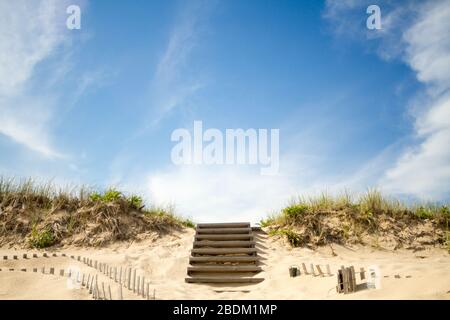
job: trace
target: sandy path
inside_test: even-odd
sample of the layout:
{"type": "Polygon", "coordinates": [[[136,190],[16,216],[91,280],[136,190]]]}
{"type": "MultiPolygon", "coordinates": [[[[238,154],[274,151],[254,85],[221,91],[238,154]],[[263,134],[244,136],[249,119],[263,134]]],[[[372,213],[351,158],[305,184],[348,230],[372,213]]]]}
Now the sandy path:
{"type": "MultiPolygon", "coordinates": [[[[43,258],[41,251],[38,258],[32,258],[32,253],[37,251],[29,251],[0,248],[0,299],[92,299],[85,288],[68,288],[67,278],[59,277],[59,270],[71,268],[86,274],[97,274],[99,281],[111,286],[113,298],[118,298],[118,284],[79,261],[70,259],[70,255],[86,257],[118,268],[135,268],[139,276],[150,282],[150,293],[154,290],[157,299],[450,299],[450,255],[443,249],[433,249],[416,252],[406,251],[382,251],[364,247],[350,249],[337,246],[332,247],[337,255],[333,256],[330,248],[326,247],[315,251],[303,248],[292,249],[282,241],[260,236],[258,248],[263,259],[263,272],[257,275],[266,279],[260,284],[230,286],[187,284],[184,280],[194,233],[193,229],[154,240],[150,239],[135,243],[122,243],[99,249],[85,249],[70,247],[55,251],[59,256],[43,258]],[[342,265],[348,266],[353,265],[357,270],[376,264],[382,272],[381,289],[363,290],[349,295],[337,294],[334,289],[336,285],[336,277],[317,277],[302,275],[295,278],[289,278],[288,268],[292,265],[329,264],[333,273],[342,265]],[[50,267],[55,267],[55,275],[41,274],[42,266],[48,271],[50,267]],[[22,259],[22,253],[27,253],[28,259],[22,259]],[[31,268],[39,268],[38,273],[33,273],[31,268]],[[27,268],[27,272],[16,271],[22,268],[27,268]],[[8,260],[2,260],[4,255],[8,255],[8,260]],[[19,259],[13,260],[13,255],[17,255],[19,259]],[[68,257],[60,257],[63,252],[68,257]],[[15,271],[9,271],[13,267],[15,271]]],[[[139,296],[123,288],[124,299],[135,299],[139,296]]]]}

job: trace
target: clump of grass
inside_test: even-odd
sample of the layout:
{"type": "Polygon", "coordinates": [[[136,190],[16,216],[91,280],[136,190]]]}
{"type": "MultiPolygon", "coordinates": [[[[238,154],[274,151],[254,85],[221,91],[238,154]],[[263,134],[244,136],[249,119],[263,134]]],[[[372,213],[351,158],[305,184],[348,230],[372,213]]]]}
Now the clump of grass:
{"type": "Polygon", "coordinates": [[[196,225],[191,219],[187,218],[185,219],[181,219],[180,222],[182,225],[188,228],[195,228],[196,226],[196,225]]]}
{"type": "Polygon", "coordinates": [[[300,218],[308,211],[309,207],[306,205],[302,203],[297,203],[299,204],[293,204],[287,207],[282,210],[283,213],[286,218],[294,221],[300,218]]]}
{"type": "Polygon", "coordinates": [[[144,216],[152,218],[163,218],[172,224],[178,224],[188,228],[195,228],[195,223],[191,219],[182,217],[176,214],[175,215],[175,210],[173,206],[167,206],[163,207],[159,206],[152,206],[144,211],[144,216]]]}
{"type": "Polygon", "coordinates": [[[142,197],[135,195],[131,195],[127,200],[131,207],[135,208],[136,209],[141,209],[144,207],[143,202],[143,201],[142,197]]]}
{"type": "Polygon", "coordinates": [[[123,194],[119,191],[113,188],[108,188],[110,189],[106,190],[102,197],[102,200],[106,202],[113,202],[118,201],[123,198],[123,194]]]}
{"type": "Polygon", "coordinates": [[[52,246],[55,242],[55,237],[51,229],[47,228],[46,228],[42,230],[38,230],[36,226],[33,226],[29,241],[30,241],[30,245],[34,248],[46,248],[52,246]]]}
{"type": "Polygon", "coordinates": [[[421,206],[419,206],[415,211],[415,215],[421,219],[431,219],[434,217],[434,213],[432,209],[428,207],[428,208],[421,206]]]}
{"type": "Polygon", "coordinates": [[[276,230],[271,230],[268,235],[275,236],[273,235],[285,236],[290,244],[294,247],[298,247],[304,244],[304,240],[302,236],[298,233],[291,229],[280,229],[276,230]]]}
{"type": "Polygon", "coordinates": [[[143,200],[142,197],[133,194],[127,197],[123,193],[119,191],[114,188],[108,188],[103,194],[96,191],[90,192],[89,199],[93,202],[97,202],[112,203],[121,201],[125,201],[132,209],[140,210],[144,208],[143,200]]]}

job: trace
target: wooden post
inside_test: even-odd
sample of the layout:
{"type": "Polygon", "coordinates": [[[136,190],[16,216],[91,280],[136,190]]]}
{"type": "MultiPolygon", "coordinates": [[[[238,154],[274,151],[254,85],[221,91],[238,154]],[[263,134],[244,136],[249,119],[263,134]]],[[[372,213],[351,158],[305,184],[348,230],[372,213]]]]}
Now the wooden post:
{"type": "Polygon", "coordinates": [[[25,268],[21,269],[22,272],[26,272],[27,270],[28,269],[25,268]]]}
{"type": "Polygon", "coordinates": [[[66,254],[64,253],[62,253],[62,257],[66,257],[66,254]]]}
{"type": "Polygon", "coordinates": [[[140,295],[140,276],[138,276],[137,279],[137,295],[140,295]]]}
{"type": "Polygon", "coordinates": [[[363,267],[361,267],[360,270],[360,279],[363,280],[365,279],[365,271],[363,267]]]}
{"type": "Polygon", "coordinates": [[[316,276],[314,268],[314,265],[312,263],[310,264],[311,274],[314,276],[316,276]]]}
{"type": "Polygon", "coordinates": [[[3,256],[3,260],[8,260],[8,256],[3,256]]]}
{"type": "Polygon", "coordinates": [[[328,276],[332,276],[333,274],[331,272],[329,264],[326,265],[327,271],[328,276]]]}
{"type": "Polygon", "coordinates": [[[27,254],[23,254],[23,259],[27,259],[27,254]]]}
{"type": "Polygon", "coordinates": [[[147,283],[146,286],[146,292],[147,300],[151,299],[150,298],[149,293],[149,283],[147,283]]]}
{"type": "Polygon", "coordinates": [[[153,300],[156,300],[156,289],[154,289],[153,296],[153,300]]]}
{"type": "Polygon", "coordinates": [[[35,252],[33,255],[33,258],[37,258],[38,256],[35,252]]]}
{"type": "Polygon", "coordinates": [[[84,281],[85,279],[85,275],[83,272],[82,277],[81,285],[84,286],[85,285],[84,281]]]}
{"type": "Polygon", "coordinates": [[[55,253],[52,254],[53,257],[57,257],[57,254],[55,253]]]}
{"type": "Polygon", "coordinates": [[[13,255],[13,260],[18,260],[18,259],[17,255],[13,255]]]}
{"type": "Polygon", "coordinates": [[[122,285],[119,285],[119,299],[122,300],[123,300],[122,287],[122,285]]]}
{"type": "Polygon", "coordinates": [[[145,284],[145,278],[143,275],[142,279],[141,292],[142,297],[145,298],[145,292],[144,288],[145,284]]]}
{"type": "Polygon", "coordinates": [[[36,273],[37,273],[38,268],[37,270],[37,268],[33,268],[33,272],[36,273]]]}
{"type": "Polygon", "coordinates": [[[97,269],[98,263],[98,262],[96,259],[94,263],[95,269],[97,269]]]}
{"type": "Polygon", "coordinates": [[[63,278],[64,274],[64,269],[60,269],[60,274],[59,272],[60,276],[62,276],[63,278]]]}
{"type": "Polygon", "coordinates": [[[96,285],[93,290],[93,296],[94,300],[97,300],[98,294],[98,290],[96,285]]]}
{"type": "Polygon", "coordinates": [[[131,268],[129,268],[128,271],[128,278],[127,287],[130,291],[131,277],[131,268]]]}
{"type": "Polygon", "coordinates": [[[107,299],[105,291],[104,283],[102,281],[102,288],[103,296],[104,300],[108,300],[107,299]]]}
{"type": "Polygon", "coordinates": [[[45,274],[45,267],[46,266],[42,267],[42,273],[45,274]]]}
{"type": "Polygon", "coordinates": [[[95,289],[97,297],[99,297],[99,291],[98,282],[98,278],[96,274],[95,281],[95,289]]]}
{"type": "Polygon", "coordinates": [[[79,262],[81,260],[81,256],[78,256],[77,259],[79,262]]]}
{"type": "Polygon", "coordinates": [[[108,285],[109,296],[109,300],[112,300],[112,297],[110,285],[108,285]]]}
{"type": "Polygon", "coordinates": [[[135,293],[136,285],[136,271],[134,268],[133,273],[133,293],[135,293]]]}
{"type": "Polygon", "coordinates": [[[88,277],[86,283],[86,288],[89,289],[90,285],[90,274],[89,272],[88,277]]]}
{"type": "Polygon", "coordinates": [[[356,276],[354,266],[351,266],[350,269],[350,274],[351,288],[351,292],[355,292],[356,290],[356,276]]]}
{"type": "Polygon", "coordinates": [[[122,267],[120,267],[119,280],[119,284],[122,285],[122,267]]]}
{"type": "Polygon", "coordinates": [[[321,265],[316,265],[316,269],[318,270],[319,275],[323,277],[324,275],[324,274],[321,269],[320,266],[321,265]]]}
{"type": "Polygon", "coordinates": [[[114,267],[114,282],[117,282],[117,267],[114,267]]]}
{"type": "Polygon", "coordinates": [[[302,263],[302,267],[305,274],[306,275],[308,275],[309,274],[306,267],[305,263],[302,263]]]}

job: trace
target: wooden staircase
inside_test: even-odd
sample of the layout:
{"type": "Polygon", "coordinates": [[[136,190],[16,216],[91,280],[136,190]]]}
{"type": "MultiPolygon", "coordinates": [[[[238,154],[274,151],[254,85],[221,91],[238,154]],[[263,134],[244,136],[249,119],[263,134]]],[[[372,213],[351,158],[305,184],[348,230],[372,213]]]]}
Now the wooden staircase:
{"type": "Polygon", "coordinates": [[[220,223],[198,224],[189,262],[190,264],[187,269],[188,277],[184,280],[189,283],[220,283],[224,284],[233,283],[257,283],[263,281],[263,278],[256,278],[252,275],[262,271],[262,267],[258,266],[259,258],[255,247],[256,245],[250,223],[245,222],[243,223],[220,223]]]}

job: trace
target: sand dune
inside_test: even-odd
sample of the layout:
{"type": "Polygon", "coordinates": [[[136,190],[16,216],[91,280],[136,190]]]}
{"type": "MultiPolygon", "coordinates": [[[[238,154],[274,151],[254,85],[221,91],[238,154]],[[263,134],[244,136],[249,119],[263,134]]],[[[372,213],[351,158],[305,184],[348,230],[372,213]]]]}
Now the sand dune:
{"type": "MultiPolygon", "coordinates": [[[[263,272],[257,275],[266,279],[261,283],[249,285],[202,285],[184,283],[194,233],[192,229],[155,239],[150,238],[136,243],[118,243],[99,249],[91,248],[87,249],[68,247],[49,252],[49,257],[42,257],[42,252],[10,248],[0,248],[0,299],[93,299],[86,288],[72,288],[66,277],[59,277],[59,270],[71,268],[87,275],[97,274],[99,283],[104,282],[107,291],[110,286],[113,299],[119,298],[118,284],[89,266],[70,258],[71,255],[84,257],[122,269],[125,275],[125,268],[135,268],[139,276],[149,282],[150,294],[155,293],[156,299],[450,299],[450,256],[444,249],[429,249],[416,252],[403,250],[387,251],[365,247],[346,248],[333,245],[335,256],[329,246],[314,250],[303,248],[291,248],[280,239],[269,238],[263,234],[259,236],[258,247],[262,260],[263,272]],[[342,265],[348,266],[353,265],[357,269],[374,265],[378,266],[382,275],[380,289],[366,289],[347,295],[335,293],[336,276],[326,277],[303,275],[293,278],[289,277],[288,268],[292,265],[302,264],[329,265],[333,274],[342,265]],[[55,275],[48,274],[50,267],[55,268],[55,275]],[[38,258],[31,257],[34,252],[39,254],[38,258]],[[45,266],[46,274],[41,273],[41,268],[45,266]],[[37,273],[32,272],[32,268],[39,268],[37,273]],[[29,259],[21,258],[25,252],[29,259]],[[57,253],[58,257],[52,257],[53,252],[57,253]],[[8,256],[8,260],[2,260],[3,256],[8,256]],[[26,273],[19,270],[26,267],[26,273]],[[18,260],[12,259],[15,254],[18,260]]],[[[131,291],[123,289],[123,299],[143,299],[131,291]]]]}

